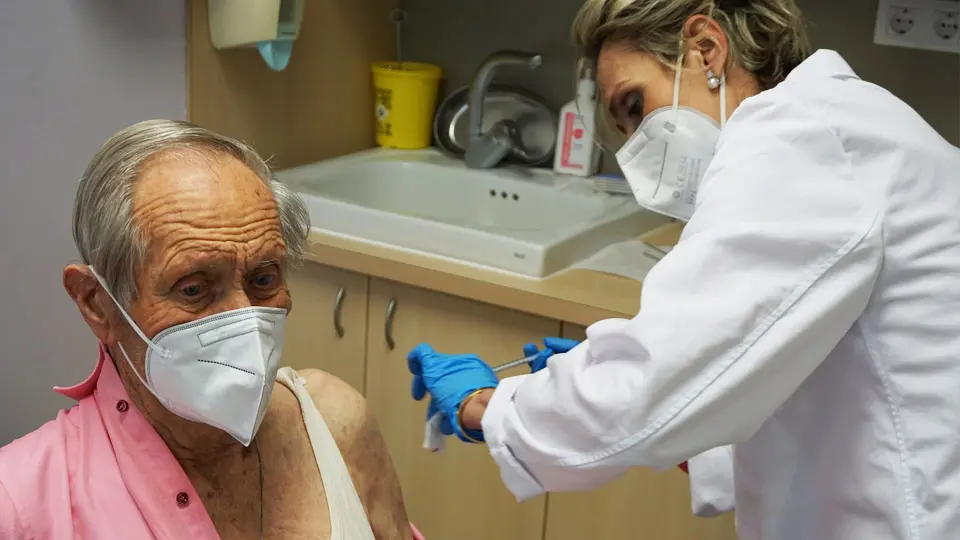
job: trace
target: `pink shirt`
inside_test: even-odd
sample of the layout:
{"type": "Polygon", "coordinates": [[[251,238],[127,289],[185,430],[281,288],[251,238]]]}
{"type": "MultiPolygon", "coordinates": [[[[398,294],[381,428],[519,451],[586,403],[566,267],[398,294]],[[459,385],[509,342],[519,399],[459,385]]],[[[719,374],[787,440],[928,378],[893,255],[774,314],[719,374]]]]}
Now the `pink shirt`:
{"type": "Polygon", "coordinates": [[[56,392],[79,401],[77,405],[58,414],[56,418],[35,431],[0,449],[0,540],[46,540],[118,538],[128,539],[219,540],[215,527],[182,468],[154,429],[132,404],[105,349],[101,346],[97,364],[93,372],[84,382],[70,388],[55,388],[56,392]]]}

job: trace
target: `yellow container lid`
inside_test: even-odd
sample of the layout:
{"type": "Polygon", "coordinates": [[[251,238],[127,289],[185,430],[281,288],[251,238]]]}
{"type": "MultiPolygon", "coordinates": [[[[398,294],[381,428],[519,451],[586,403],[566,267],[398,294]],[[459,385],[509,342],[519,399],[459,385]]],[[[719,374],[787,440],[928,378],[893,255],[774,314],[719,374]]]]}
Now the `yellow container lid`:
{"type": "Polygon", "coordinates": [[[431,64],[405,61],[401,63],[394,62],[380,62],[372,64],[372,70],[374,74],[388,75],[400,77],[423,78],[428,78],[439,79],[442,75],[442,68],[431,64]]]}

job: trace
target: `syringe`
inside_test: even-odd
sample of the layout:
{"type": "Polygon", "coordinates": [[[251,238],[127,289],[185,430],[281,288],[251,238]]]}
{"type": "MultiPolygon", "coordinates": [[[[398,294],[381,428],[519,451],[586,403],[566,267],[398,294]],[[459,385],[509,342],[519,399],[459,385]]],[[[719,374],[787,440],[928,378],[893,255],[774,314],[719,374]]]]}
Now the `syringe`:
{"type": "Polygon", "coordinates": [[[535,354],[528,357],[515,360],[507,362],[503,364],[493,367],[493,372],[498,372],[512,368],[521,365],[527,364],[535,359],[539,355],[535,354]]]}

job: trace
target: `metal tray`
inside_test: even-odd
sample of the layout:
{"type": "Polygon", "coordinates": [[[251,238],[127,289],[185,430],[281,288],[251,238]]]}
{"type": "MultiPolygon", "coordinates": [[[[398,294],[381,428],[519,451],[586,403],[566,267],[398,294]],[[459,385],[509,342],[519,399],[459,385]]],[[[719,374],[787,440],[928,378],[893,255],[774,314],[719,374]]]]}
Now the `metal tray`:
{"type": "MultiPolygon", "coordinates": [[[[534,166],[546,163],[552,158],[557,135],[557,114],[545,105],[543,99],[531,92],[519,87],[493,84],[489,87],[484,102],[484,116],[482,125],[485,132],[501,119],[512,119],[518,124],[521,138],[529,153],[526,159],[518,153],[511,152],[505,160],[511,163],[534,166]]],[[[447,96],[441,104],[435,117],[433,129],[435,142],[443,152],[453,157],[463,158],[469,138],[468,124],[470,112],[468,102],[469,86],[459,88],[447,96]]]]}

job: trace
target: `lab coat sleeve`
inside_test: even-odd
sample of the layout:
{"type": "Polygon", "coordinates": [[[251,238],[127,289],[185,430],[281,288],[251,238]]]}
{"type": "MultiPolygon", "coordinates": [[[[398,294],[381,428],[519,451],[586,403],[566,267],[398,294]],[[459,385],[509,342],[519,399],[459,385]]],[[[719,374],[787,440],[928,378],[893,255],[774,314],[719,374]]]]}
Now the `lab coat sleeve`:
{"type": "Polygon", "coordinates": [[[733,446],[724,446],[708,450],[688,460],[687,465],[691,495],[692,510],[695,515],[702,517],[714,517],[734,510],[735,503],[734,496],[733,471],[733,446]]]}
{"type": "Polygon", "coordinates": [[[549,491],[589,490],[608,482],[635,465],[665,469],[708,450],[748,440],[824,360],[865,309],[882,265],[882,203],[866,179],[852,177],[843,143],[827,125],[828,111],[781,103],[764,93],[743,103],[721,138],[719,149],[700,187],[695,213],[677,246],[650,271],[642,289],[641,309],[633,319],[606,319],[587,328],[587,340],[567,353],[553,356],[546,370],[505,380],[493,395],[482,421],[483,432],[506,485],[521,500],[549,491]]]}

